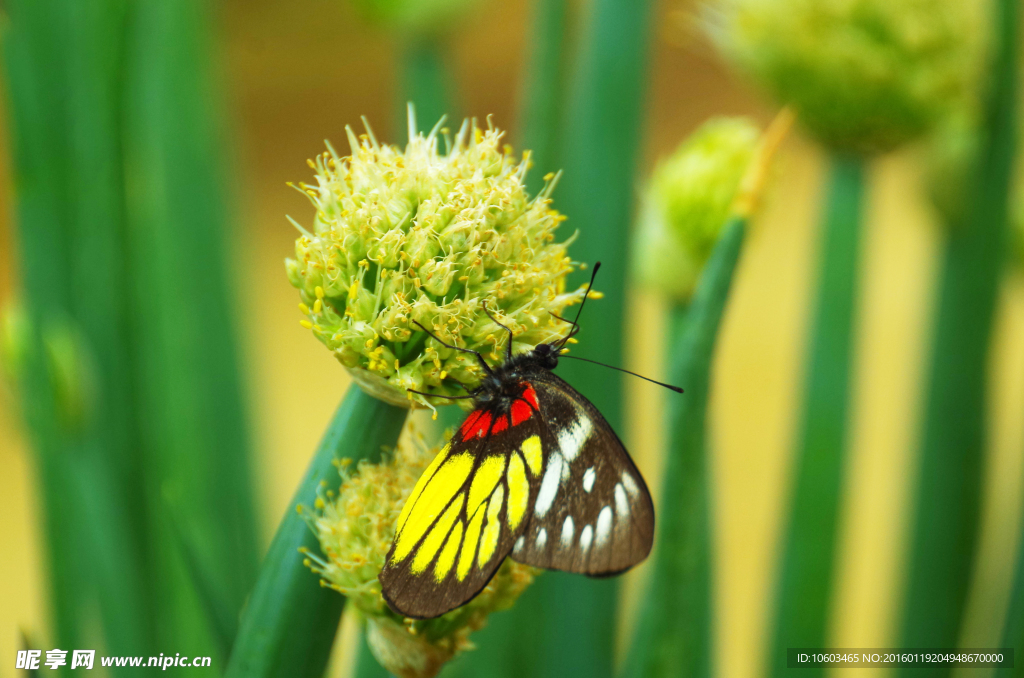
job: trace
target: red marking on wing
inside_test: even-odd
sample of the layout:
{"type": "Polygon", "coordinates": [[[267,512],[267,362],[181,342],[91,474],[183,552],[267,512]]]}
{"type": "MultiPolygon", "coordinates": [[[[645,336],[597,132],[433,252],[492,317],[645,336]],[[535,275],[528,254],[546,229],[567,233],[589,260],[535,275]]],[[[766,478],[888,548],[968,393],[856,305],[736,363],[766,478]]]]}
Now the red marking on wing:
{"type": "Polygon", "coordinates": [[[534,409],[539,410],[539,404],[536,393],[531,384],[527,383],[525,388],[521,396],[521,398],[525,399],[534,409]]]}
{"type": "Polygon", "coordinates": [[[512,425],[515,426],[529,419],[533,411],[527,401],[520,399],[516,399],[511,406],[511,415],[512,425]]]}
{"type": "Polygon", "coordinates": [[[493,433],[499,433],[507,429],[509,424],[509,419],[507,415],[498,418],[494,423],[494,425],[491,431],[493,433]]]}
{"type": "Polygon", "coordinates": [[[471,413],[467,418],[461,427],[462,439],[467,440],[476,437],[484,437],[487,433],[491,423],[491,415],[487,412],[483,410],[478,410],[471,413]]]}

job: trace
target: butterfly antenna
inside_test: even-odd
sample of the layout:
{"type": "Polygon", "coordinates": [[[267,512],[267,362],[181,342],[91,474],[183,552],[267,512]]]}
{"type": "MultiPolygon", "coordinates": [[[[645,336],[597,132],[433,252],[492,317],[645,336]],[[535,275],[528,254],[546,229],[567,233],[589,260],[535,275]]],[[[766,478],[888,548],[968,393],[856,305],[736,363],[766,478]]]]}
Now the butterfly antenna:
{"type": "MultiPolygon", "coordinates": [[[[558,350],[562,348],[571,336],[572,337],[578,330],[578,321],[586,301],[593,286],[594,280],[601,265],[601,262],[596,262],[593,269],[591,278],[584,296],[575,318],[572,322],[573,327],[567,335],[561,341],[557,346],[558,350]]],[[[560,318],[558,319],[565,320],[560,318]]]]}
{"type": "Polygon", "coordinates": [[[593,360],[576,356],[566,355],[560,355],[559,360],[566,358],[584,361],[629,374],[647,381],[669,389],[680,394],[684,392],[683,388],[654,380],[626,369],[610,365],[593,360]]]}
{"type": "Polygon", "coordinates": [[[512,349],[513,333],[511,329],[497,320],[490,312],[486,305],[486,301],[484,301],[482,307],[487,316],[496,324],[508,333],[508,340],[506,348],[506,360],[511,360],[513,356],[512,353],[512,349]]]}

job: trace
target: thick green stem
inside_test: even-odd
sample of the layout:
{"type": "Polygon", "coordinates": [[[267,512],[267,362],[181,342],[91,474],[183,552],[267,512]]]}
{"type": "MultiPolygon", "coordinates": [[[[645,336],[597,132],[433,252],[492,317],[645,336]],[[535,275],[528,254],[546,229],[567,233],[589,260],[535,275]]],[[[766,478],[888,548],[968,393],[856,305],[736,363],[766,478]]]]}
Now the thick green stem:
{"type": "MultiPolygon", "coordinates": [[[[775,635],[770,662],[772,676],[785,674],[787,647],[824,647],[831,604],[835,544],[839,530],[838,517],[848,437],[850,390],[864,178],[864,161],[856,157],[834,155],[823,228],[817,298],[814,311],[803,413],[795,460],[796,478],[787,527],[776,601],[775,635]]],[[[821,676],[820,669],[808,670],[821,676]]]]}
{"type": "MultiPolygon", "coordinates": [[[[615,365],[622,365],[628,235],[634,204],[635,175],[646,85],[650,0],[595,0],[589,10],[567,108],[569,112],[560,158],[565,172],[556,195],[556,205],[570,218],[569,225],[582,233],[571,249],[572,258],[592,265],[599,260],[603,268],[596,285],[606,297],[589,309],[580,337],[579,355],[615,365]]],[[[518,627],[535,639],[516,660],[525,663],[527,675],[546,678],[573,675],[604,678],[612,674],[618,588],[616,579],[598,580],[552,571],[539,578],[514,609],[518,627]]],[[[579,362],[559,368],[561,375],[593,402],[620,433],[623,422],[621,378],[595,366],[579,362]]],[[[583,282],[587,271],[576,275],[577,282],[583,282]]]]}
{"type": "Polygon", "coordinates": [[[27,364],[15,367],[20,373],[24,407],[39,465],[54,638],[61,647],[79,646],[82,605],[98,602],[106,645],[113,653],[141,653],[150,649],[154,624],[145,589],[145,516],[132,403],[124,277],[123,194],[119,120],[122,97],[121,69],[124,43],[124,3],[118,0],[80,2],[10,2],[3,40],[11,113],[22,285],[31,333],[27,364]],[[59,363],[81,378],[63,383],[59,363]]]}
{"type": "MultiPolygon", "coordinates": [[[[903,647],[954,647],[958,640],[977,540],[982,471],[986,441],[985,425],[988,355],[999,280],[1002,268],[1016,135],[1016,100],[1018,8],[1016,0],[993,0],[994,57],[986,108],[983,146],[979,154],[962,223],[949,224],[940,278],[924,416],[924,423],[901,641],[903,647]]],[[[949,675],[948,668],[929,675],[949,675]]],[[[899,673],[910,676],[912,669],[899,673]]]]}
{"type": "Polygon", "coordinates": [[[335,414],[277,531],[261,567],[258,580],[245,609],[226,674],[228,678],[320,677],[325,669],[345,600],[341,595],[320,585],[317,577],[304,564],[300,549],[320,551],[316,537],[296,509],[300,505],[313,506],[320,481],[333,482],[337,477],[336,461],[343,458],[379,461],[382,447],[395,445],[408,411],[382,402],[352,386],[335,414]]]}
{"type": "Polygon", "coordinates": [[[402,85],[401,90],[403,98],[398,108],[399,121],[398,130],[407,129],[406,119],[408,103],[414,104],[418,131],[429,132],[444,114],[448,116],[447,125],[458,127],[457,117],[452,109],[453,86],[444,62],[441,40],[435,37],[418,36],[410,39],[404,46],[404,51],[401,56],[402,62],[402,85]]]}
{"type": "Polygon", "coordinates": [[[706,432],[711,373],[718,333],[746,233],[746,219],[735,217],[726,226],[704,270],[690,306],[678,305],[673,308],[668,347],[671,360],[668,382],[684,387],[684,395],[669,395],[667,456],[657,522],[658,532],[651,578],[641,605],[636,628],[623,673],[624,677],[671,676],[705,678],[711,676],[712,646],[712,604],[710,491],[706,432]]]}

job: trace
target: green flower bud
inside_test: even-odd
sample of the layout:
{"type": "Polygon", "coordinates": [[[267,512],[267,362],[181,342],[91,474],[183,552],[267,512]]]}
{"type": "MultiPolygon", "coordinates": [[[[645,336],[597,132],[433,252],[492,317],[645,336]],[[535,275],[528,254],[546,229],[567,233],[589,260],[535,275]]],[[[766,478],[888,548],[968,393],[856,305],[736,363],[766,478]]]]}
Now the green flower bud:
{"type": "Polygon", "coordinates": [[[826,145],[839,150],[863,153],[886,151],[921,135],[970,96],[979,72],[985,33],[983,3],[949,0],[719,0],[720,13],[713,31],[724,51],[741,68],[770,90],[780,101],[793,106],[804,125],[826,145]]]}
{"type": "Polygon", "coordinates": [[[668,158],[659,164],[652,176],[642,204],[633,263],[634,272],[641,281],[677,299],[688,299],[693,291],[700,273],[728,217],[759,143],[760,132],[752,122],[743,118],[718,118],[705,123],[668,158]]]}
{"type": "Polygon", "coordinates": [[[394,537],[396,524],[402,508],[420,475],[438,452],[438,448],[428,449],[415,435],[402,441],[391,456],[378,464],[360,462],[354,470],[350,464],[340,466],[342,484],[336,495],[323,484],[314,510],[301,509],[319,539],[324,558],[308,552],[306,564],[322,577],[324,584],[344,594],[366,619],[368,642],[377,660],[395,676],[425,678],[436,675],[445,662],[472,646],[468,638],[472,632],[484,626],[489,613],[509,608],[532,581],[538,570],[507,559],[486,588],[466,605],[435,619],[425,620],[404,619],[390,610],[383,599],[378,577],[394,537]]]}
{"type": "Polygon", "coordinates": [[[517,161],[501,145],[502,133],[496,129],[481,130],[466,121],[454,139],[444,136],[447,153],[440,152],[438,129],[427,135],[415,134],[404,150],[379,143],[370,131],[360,139],[348,129],[352,156],[340,157],[331,148],[310,164],[317,170],[315,185],[299,185],[316,209],[311,232],[299,227],[294,258],[285,262],[289,281],[300,290],[302,324],[330,349],[364,389],[387,402],[409,407],[429,406],[426,399],[405,390],[428,387],[433,395],[462,395],[480,381],[481,369],[472,357],[445,347],[415,324],[419,322],[443,342],[482,352],[489,360],[500,361],[508,335],[486,316],[485,309],[513,330],[515,351],[523,351],[564,336],[570,327],[553,317],[581,300],[585,289],[565,292],[565,277],[575,266],[566,255],[567,242],[554,242],[554,231],[565,218],[551,207],[551,180],[539,196],[530,198],[523,183],[529,156],[517,161]]]}

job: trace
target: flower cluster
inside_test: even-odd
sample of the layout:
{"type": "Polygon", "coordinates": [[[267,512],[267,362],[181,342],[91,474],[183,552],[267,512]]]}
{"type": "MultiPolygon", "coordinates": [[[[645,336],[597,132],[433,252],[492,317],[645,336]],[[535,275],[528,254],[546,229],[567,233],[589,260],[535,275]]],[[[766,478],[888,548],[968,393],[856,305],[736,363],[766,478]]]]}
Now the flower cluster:
{"type": "Polygon", "coordinates": [[[564,336],[569,326],[555,317],[585,294],[584,288],[565,292],[565,277],[575,266],[566,255],[567,242],[555,242],[554,230],[565,218],[551,207],[552,175],[540,195],[530,198],[523,182],[530,154],[516,161],[496,128],[481,129],[467,121],[452,139],[443,128],[423,136],[410,124],[410,141],[405,149],[379,143],[370,130],[360,138],[348,129],[352,155],[342,158],[331,148],[310,164],[316,171],[316,184],[299,186],[316,208],[312,229],[300,228],[295,258],[286,261],[289,280],[301,293],[302,324],[330,349],[364,389],[383,400],[408,407],[429,405],[424,397],[408,393],[408,389],[440,395],[461,395],[478,383],[482,370],[473,358],[444,344],[480,351],[491,360],[499,360],[508,337],[498,322],[512,329],[515,353],[564,336]]]}
{"type": "Polygon", "coordinates": [[[760,138],[759,128],[745,118],[717,118],[706,123],[656,168],[644,198],[634,252],[634,270],[641,281],[675,298],[687,300],[692,293],[700,273],[727,219],[747,170],[754,158],[760,138]]]}
{"type": "Polygon", "coordinates": [[[354,469],[351,464],[340,466],[343,481],[337,493],[322,487],[314,512],[306,512],[307,518],[318,537],[324,557],[308,553],[307,564],[321,576],[326,585],[342,593],[366,617],[369,646],[381,664],[395,675],[422,678],[435,675],[442,665],[461,651],[470,647],[469,634],[485,625],[489,613],[510,607],[535,576],[534,568],[507,560],[484,590],[467,604],[436,619],[424,620],[404,619],[391,611],[383,600],[378,577],[395,534],[395,527],[402,508],[417,480],[439,450],[427,448],[418,438],[402,439],[391,457],[378,464],[362,462],[354,469]]]}
{"type": "Polygon", "coordinates": [[[804,125],[828,145],[837,149],[862,153],[888,150],[927,131],[952,110],[961,109],[972,95],[981,62],[984,39],[984,3],[950,0],[722,0],[715,34],[726,53],[742,68],[770,89],[782,102],[793,105],[804,125]]]}

